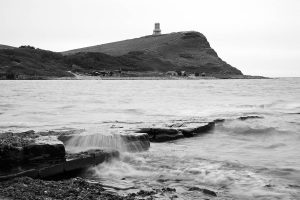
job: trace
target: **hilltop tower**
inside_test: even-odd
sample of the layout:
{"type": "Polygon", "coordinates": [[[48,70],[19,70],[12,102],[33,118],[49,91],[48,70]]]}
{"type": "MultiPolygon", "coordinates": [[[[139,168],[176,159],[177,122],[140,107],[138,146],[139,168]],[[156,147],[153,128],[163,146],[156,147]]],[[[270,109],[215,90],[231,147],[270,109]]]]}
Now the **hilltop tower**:
{"type": "Polygon", "coordinates": [[[155,23],[154,32],[153,30],[153,35],[160,35],[161,34],[160,23],[155,23]]]}

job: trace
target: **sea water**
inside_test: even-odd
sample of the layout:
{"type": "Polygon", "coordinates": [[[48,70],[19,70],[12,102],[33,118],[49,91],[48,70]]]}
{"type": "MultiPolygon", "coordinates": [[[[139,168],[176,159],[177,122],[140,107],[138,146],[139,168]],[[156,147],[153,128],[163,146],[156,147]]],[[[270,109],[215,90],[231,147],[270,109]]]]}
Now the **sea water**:
{"type": "MultiPolygon", "coordinates": [[[[91,80],[65,81],[61,80],[25,81],[0,81],[0,132],[11,131],[38,130],[92,130],[100,135],[96,140],[91,140],[94,145],[110,144],[114,149],[123,143],[118,139],[111,138],[111,143],[102,142],[111,128],[102,126],[108,122],[120,122],[128,124],[167,122],[173,120],[205,119],[209,120],[223,118],[228,119],[223,123],[217,124],[214,130],[208,134],[165,143],[151,143],[150,151],[130,153],[121,148],[121,158],[90,168],[84,176],[88,179],[112,186],[114,191],[121,193],[129,193],[143,189],[147,190],[164,187],[175,188],[177,197],[183,199],[194,199],[205,198],[201,192],[188,190],[192,187],[206,188],[215,191],[220,199],[300,199],[300,78],[282,78],[280,79],[242,80],[118,80],[111,81],[91,80]],[[236,118],[249,115],[262,117],[244,120],[240,120],[236,118]]],[[[167,196],[160,196],[161,200],[167,196]]]]}

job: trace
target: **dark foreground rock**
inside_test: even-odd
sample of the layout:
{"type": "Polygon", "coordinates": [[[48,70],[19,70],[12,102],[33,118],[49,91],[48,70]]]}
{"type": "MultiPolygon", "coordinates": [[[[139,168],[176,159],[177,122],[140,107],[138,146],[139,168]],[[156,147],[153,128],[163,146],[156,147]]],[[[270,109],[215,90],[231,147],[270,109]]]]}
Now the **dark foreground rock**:
{"type": "Polygon", "coordinates": [[[81,170],[110,160],[113,158],[119,157],[119,152],[117,151],[92,150],[91,151],[74,154],[67,155],[66,161],[57,163],[46,164],[42,164],[28,167],[29,166],[18,166],[18,168],[10,171],[6,171],[0,175],[0,181],[2,181],[18,177],[26,176],[34,178],[41,178],[43,179],[51,177],[59,176],[63,177],[65,175],[69,173],[77,170],[81,170]]]}
{"type": "Polygon", "coordinates": [[[17,133],[4,133],[0,135],[0,169],[9,169],[16,166],[21,165],[27,165],[46,163],[54,163],[61,162],[65,161],[65,148],[62,142],[55,137],[51,136],[40,136],[34,133],[34,131],[27,131],[29,132],[17,133]]]}
{"type": "Polygon", "coordinates": [[[4,182],[0,182],[0,199],[5,198],[22,200],[39,199],[75,199],[90,199],[113,200],[132,200],[136,198],[129,195],[130,196],[121,196],[105,191],[101,184],[97,183],[90,183],[80,178],[75,178],[67,180],[59,181],[46,181],[37,179],[33,179],[28,177],[23,177],[19,178],[15,178],[4,182]]]}
{"type": "Polygon", "coordinates": [[[0,199],[16,199],[21,200],[46,199],[57,200],[66,199],[75,200],[79,199],[104,200],[145,200],[156,199],[160,197],[163,199],[177,199],[176,190],[175,188],[164,187],[162,188],[149,188],[149,190],[141,190],[135,193],[131,193],[127,195],[119,195],[111,191],[106,190],[107,186],[103,185],[98,182],[93,182],[80,178],[73,178],[66,180],[53,181],[37,179],[33,179],[28,177],[20,177],[1,182],[0,183],[0,199]]]}
{"type": "Polygon", "coordinates": [[[119,152],[112,150],[93,150],[72,154],[67,154],[63,143],[57,139],[57,135],[55,134],[47,136],[43,136],[33,131],[26,131],[28,132],[16,133],[4,133],[0,135],[0,181],[11,179],[17,177],[26,176],[34,178],[46,178],[60,175],[62,176],[73,171],[84,169],[104,162],[119,156],[119,152]]]}

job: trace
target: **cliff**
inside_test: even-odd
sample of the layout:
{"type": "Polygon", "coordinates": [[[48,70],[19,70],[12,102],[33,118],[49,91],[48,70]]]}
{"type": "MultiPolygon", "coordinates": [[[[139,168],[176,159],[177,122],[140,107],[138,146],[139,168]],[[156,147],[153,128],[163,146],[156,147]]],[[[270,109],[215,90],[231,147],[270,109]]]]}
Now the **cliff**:
{"type": "Polygon", "coordinates": [[[177,71],[182,70],[190,72],[204,72],[207,74],[215,76],[222,75],[242,75],[241,71],[231,66],[219,58],[215,50],[211,48],[209,43],[204,35],[198,32],[177,32],[179,33],[174,33],[159,35],[153,35],[127,40],[89,47],[72,50],[63,52],[64,55],[70,55],[82,52],[99,52],[114,56],[128,59],[134,63],[131,70],[144,71],[159,71],[164,72],[172,70],[177,71]]]}

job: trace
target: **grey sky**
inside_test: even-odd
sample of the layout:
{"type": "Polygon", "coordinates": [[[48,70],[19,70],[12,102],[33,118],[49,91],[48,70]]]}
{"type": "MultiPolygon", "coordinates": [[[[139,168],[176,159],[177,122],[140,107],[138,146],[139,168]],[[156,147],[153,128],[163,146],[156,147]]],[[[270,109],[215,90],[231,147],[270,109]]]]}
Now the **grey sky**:
{"type": "Polygon", "coordinates": [[[56,51],[60,51],[138,37],[151,34],[153,30],[154,22],[160,22],[163,33],[193,30],[203,33],[208,39],[211,45],[217,52],[221,58],[230,64],[242,70],[243,74],[273,76],[300,76],[300,0],[294,0],[160,0],[40,0],[0,0],[0,44],[18,46],[26,44],[45,49],[56,51]]]}

